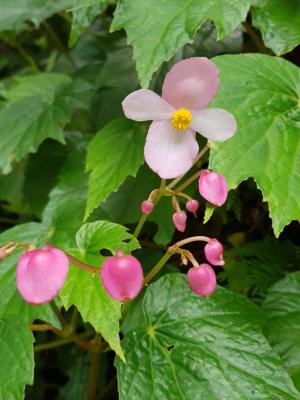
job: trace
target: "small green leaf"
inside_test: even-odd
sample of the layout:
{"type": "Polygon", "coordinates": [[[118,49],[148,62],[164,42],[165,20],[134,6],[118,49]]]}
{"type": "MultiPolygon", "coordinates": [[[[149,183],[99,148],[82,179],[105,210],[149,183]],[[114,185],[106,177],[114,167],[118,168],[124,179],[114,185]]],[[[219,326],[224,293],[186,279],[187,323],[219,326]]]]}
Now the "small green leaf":
{"type": "Polygon", "coordinates": [[[193,42],[196,32],[202,25],[206,21],[210,20],[214,22],[218,31],[218,39],[222,39],[236,28],[246,17],[250,4],[250,0],[224,0],[221,2],[218,0],[200,0],[196,1],[184,0],[121,0],[118,3],[111,29],[114,31],[123,28],[126,30],[129,44],[133,46],[139,79],[142,87],[147,87],[150,81],[152,75],[160,66],[164,61],[168,61],[176,52],[186,44],[193,42]],[[148,38],[151,34],[151,40],[148,38]]]}
{"type": "Polygon", "coordinates": [[[143,150],[146,130],[144,124],[135,122],[121,118],[111,122],[101,129],[90,143],[88,148],[87,165],[87,169],[90,173],[87,208],[85,217],[86,219],[98,205],[107,198],[109,194],[117,190],[124,181],[128,175],[135,176],[144,159],[143,150]]]}
{"type": "Polygon", "coordinates": [[[213,214],[215,209],[216,209],[216,207],[208,203],[206,203],[205,210],[204,218],[203,223],[205,224],[209,221],[213,214]]]}
{"type": "Polygon", "coordinates": [[[0,370],[0,398],[4,400],[19,400],[24,398],[24,389],[26,384],[32,385],[34,377],[34,367],[33,344],[34,339],[32,334],[28,328],[23,326],[21,321],[16,317],[0,317],[0,340],[1,344],[0,353],[0,363],[2,367],[0,370]]]}
{"type": "Polygon", "coordinates": [[[258,0],[252,8],[252,17],[253,25],[260,29],[263,35],[263,39],[267,47],[271,48],[277,55],[281,55],[290,51],[300,44],[300,8],[298,0],[286,0],[283,2],[280,0],[258,0]]]}
{"type": "Polygon", "coordinates": [[[63,128],[70,120],[75,109],[78,108],[86,108],[85,96],[91,86],[85,82],[80,80],[72,82],[70,78],[66,76],[57,74],[41,74],[36,76],[17,78],[18,84],[11,89],[7,94],[8,100],[5,107],[0,110],[0,148],[1,152],[0,167],[5,174],[11,172],[11,162],[20,160],[28,153],[36,151],[40,143],[48,137],[64,142],[63,128]]]}
{"type": "Polygon", "coordinates": [[[125,331],[124,347],[127,363],[116,360],[120,400],[135,399],[152,399],[160,398],[172,400],[191,400],[198,399],[213,400],[217,399],[228,400],[279,399],[286,400],[299,399],[299,395],[279,358],[272,350],[261,330],[263,316],[257,307],[244,298],[220,287],[209,299],[194,295],[186,283],[186,277],[180,274],[169,274],[149,286],[141,306],[142,319],[135,317],[135,323],[127,326],[131,331],[125,331]]]}
{"type": "Polygon", "coordinates": [[[300,320],[300,272],[298,271],[289,274],[283,279],[278,282],[270,289],[263,305],[266,312],[267,318],[264,331],[266,336],[277,353],[279,354],[291,376],[299,374],[300,366],[300,338],[299,334],[300,320]]]}
{"type": "Polygon", "coordinates": [[[75,0],[62,0],[58,1],[48,0],[17,0],[12,4],[10,0],[1,0],[0,27],[0,31],[20,31],[26,28],[26,24],[25,23],[29,21],[35,25],[37,25],[45,19],[55,13],[71,7],[75,0]]]}
{"type": "Polygon", "coordinates": [[[285,225],[291,221],[300,219],[300,187],[299,183],[300,175],[300,111],[299,104],[300,72],[298,67],[283,59],[264,55],[245,54],[219,56],[214,59],[221,72],[221,88],[212,106],[230,110],[237,120],[238,130],[233,138],[224,143],[214,143],[210,155],[210,168],[224,175],[227,180],[229,189],[234,188],[242,181],[250,177],[254,178],[263,195],[263,199],[268,202],[275,235],[279,235],[285,225]]]}
{"type": "MultiPolygon", "coordinates": [[[[92,274],[82,270],[77,267],[72,266],[69,272],[67,280],[60,294],[64,306],[68,308],[73,304],[77,306],[84,320],[90,322],[98,332],[100,332],[104,338],[115,352],[124,360],[124,356],[120,345],[119,330],[119,321],[121,317],[121,303],[111,299],[105,291],[101,283],[99,274],[92,274]]],[[[125,227],[106,221],[98,221],[83,225],[76,235],[78,249],[69,250],[75,256],[91,265],[99,266],[104,262],[104,257],[100,255],[100,249],[107,249],[114,253],[117,248],[123,249],[125,253],[139,248],[138,241],[129,233],[125,227]]]]}

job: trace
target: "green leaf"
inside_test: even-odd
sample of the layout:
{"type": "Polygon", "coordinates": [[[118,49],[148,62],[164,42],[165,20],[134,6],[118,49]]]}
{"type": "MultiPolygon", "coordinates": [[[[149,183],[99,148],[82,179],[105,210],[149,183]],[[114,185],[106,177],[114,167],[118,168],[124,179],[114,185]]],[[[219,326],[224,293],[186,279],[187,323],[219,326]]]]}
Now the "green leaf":
{"type": "Polygon", "coordinates": [[[286,0],[283,2],[280,0],[261,0],[256,2],[254,7],[252,9],[252,17],[253,25],[260,29],[262,33],[263,39],[267,47],[271,48],[277,55],[281,55],[290,51],[300,44],[300,26],[299,22],[300,18],[300,9],[298,0],[286,0]]]}
{"type": "Polygon", "coordinates": [[[225,260],[224,271],[217,276],[226,282],[229,289],[245,295],[250,295],[252,300],[260,303],[265,297],[269,288],[276,282],[284,277],[288,271],[293,271],[298,268],[300,261],[300,253],[298,248],[289,241],[282,242],[275,239],[250,242],[244,245],[225,251],[224,258],[225,260]]]}
{"type": "Polygon", "coordinates": [[[80,226],[82,225],[87,195],[87,176],[84,169],[87,139],[81,134],[73,135],[69,138],[67,147],[68,153],[65,163],[62,168],[59,175],[59,181],[57,185],[50,193],[50,199],[43,213],[43,223],[49,231],[51,236],[51,243],[64,248],[75,245],[75,235],[80,226]]]}
{"type": "Polygon", "coordinates": [[[120,0],[118,4],[112,25],[112,31],[125,28],[128,39],[128,43],[132,45],[134,49],[134,57],[136,61],[139,79],[142,87],[147,87],[150,81],[152,75],[160,66],[164,61],[168,61],[178,50],[188,43],[192,43],[197,31],[205,21],[212,20],[215,24],[218,31],[218,40],[222,39],[236,28],[246,17],[250,4],[250,0],[224,0],[221,2],[218,0],[200,0],[196,1],[186,0],[175,0],[171,1],[167,0],[120,0]],[[151,34],[151,40],[148,39],[151,34]]]}
{"type": "Polygon", "coordinates": [[[146,130],[144,124],[132,122],[126,119],[121,118],[111,122],[101,129],[89,144],[87,160],[87,170],[90,171],[88,197],[85,219],[89,216],[92,211],[114,191],[116,191],[129,175],[135,176],[144,159],[143,150],[146,130]]]}
{"type": "MultiPolygon", "coordinates": [[[[299,394],[294,387],[278,356],[273,352],[261,331],[262,316],[257,307],[245,299],[220,287],[210,298],[204,298],[193,294],[186,283],[186,277],[180,274],[169,274],[149,286],[142,304],[143,324],[135,326],[129,324],[131,331],[125,333],[124,347],[127,363],[116,361],[120,399],[146,399],[163,398],[171,400],[186,399],[224,400],[269,399],[299,399],[299,394]]],[[[136,323],[140,322],[140,318],[135,318],[136,323]]]]}
{"type": "MultiPolygon", "coordinates": [[[[119,330],[119,321],[121,317],[121,303],[111,299],[103,288],[98,274],[92,274],[82,270],[75,266],[70,269],[66,283],[60,293],[60,296],[65,307],[68,308],[73,304],[77,306],[84,320],[90,322],[97,331],[101,333],[104,338],[115,352],[124,360],[124,356],[120,345],[119,330]]],[[[69,250],[72,254],[83,261],[95,266],[99,266],[104,262],[104,257],[98,252],[102,249],[107,249],[114,253],[117,248],[123,249],[126,253],[139,248],[138,242],[132,235],[128,233],[126,227],[105,221],[99,221],[83,225],[76,235],[77,249],[69,250]]]]}
{"type": "Polygon", "coordinates": [[[299,334],[300,324],[300,272],[298,271],[289,274],[283,279],[276,283],[269,291],[263,306],[266,312],[267,318],[264,331],[266,336],[275,350],[281,357],[287,369],[293,378],[299,376],[300,366],[300,338],[299,334]]]}
{"type": "Polygon", "coordinates": [[[4,400],[19,400],[24,398],[24,389],[26,384],[32,385],[34,376],[33,336],[29,329],[24,327],[17,317],[0,317],[0,339],[1,343],[0,356],[0,362],[2,366],[0,373],[0,398],[4,400]]]}
{"type": "Polygon", "coordinates": [[[72,6],[75,0],[62,0],[58,1],[46,0],[16,0],[13,4],[8,0],[1,0],[0,29],[0,31],[20,31],[26,28],[26,22],[30,22],[37,25],[45,19],[56,13],[72,6]]]}
{"type": "MultiPolygon", "coordinates": [[[[8,315],[16,316],[14,317],[24,324],[22,329],[27,329],[27,325],[36,319],[40,319],[51,323],[55,326],[59,327],[59,324],[49,305],[45,305],[37,307],[23,301],[16,288],[15,277],[15,267],[18,259],[22,252],[20,250],[15,252],[10,256],[0,262],[0,317],[8,315]]],[[[22,244],[27,244],[32,243],[41,246],[48,241],[48,231],[40,223],[28,223],[24,224],[21,224],[0,234],[0,246],[7,242],[14,240],[22,244]]]]}
{"type": "Polygon", "coordinates": [[[300,69],[284,59],[263,55],[246,54],[244,55],[227,55],[218,57],[214,59],[221,72],[221,89],[213,103],[213,107],[220,107],[231,111],[237,120],[238,130],[234,137],[225,143],[214,143],[212,149],[210,157],[210,168],[222,174],[226,177],[229,189],[234,188],[242,181],[250,177],[254,178],[263,195],[263,199],[268,202],[274,230],[276,237],[280,234],[284,226],[294,219],[300,219],[300,187],[298,183],[300,178],[300,109],[298,105],[300,78],[300,69]]]}
{"type": "Polygon", "coordinates": [[[49,137],[64,143],[63,128],[69,122],[75,109],[78,108],[86,108],[85,96],[91,86],[85,82],[80,80],[72,82],[70,78],[66,76],[57,74],[42,74],[34,76],[17,78],[19,83],[8,92],[8,101],[5,107],[0,110],[0,147],[1,153],[0,166],[5,174],[11,172],[11,163],[22,159],[27,153],[36,151],[40,143],[48,137],[49,137]]]}
{"type": "Polygon", "coordinates": [[[108,5],[107,2],[102,2],[101,4],[99,0],[95,1],[86,2],[86,5],[81,5],[82,1],[78,1],[78,7],[74,6],[76,7],[72,10],[72,22],[70,35],[69,40],[69,45],[70,47],[74,46],[80,36],[88,26],[92,23],[94,19],[106,9],[108,5]]]}

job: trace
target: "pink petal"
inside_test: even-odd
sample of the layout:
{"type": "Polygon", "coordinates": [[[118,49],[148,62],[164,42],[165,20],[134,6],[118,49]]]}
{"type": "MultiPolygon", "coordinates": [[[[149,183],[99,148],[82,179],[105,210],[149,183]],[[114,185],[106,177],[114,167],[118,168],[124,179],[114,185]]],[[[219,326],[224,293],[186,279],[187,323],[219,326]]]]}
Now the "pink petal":
{"type": "Polygon", "coordinates": [[[162,92],[162,96],[167,102],[171,104],[177,109],[182,108],[186,108],[190,110],[199,110],[206,107],[216,94],[219,87],[219,81],[218,77],[219,71],[213,62],[204,57],[195,57],[180,61],[174,65],[166,76],[163,85],[162,92]]]}
{"type": "Polygon", "coordinates": [[[233,136],[236,130],[237,126],[236,121],[233,115],[225,110],[216,108],[202,110],[192,114],[192,118],[191,127],[196,131],[211,141],[218,141],[222,142],[227,140],[233,136]]]}
{"type": "Polygon", "coordinates": [[[228,194],[227,183],[225,178],[223,175],[213,172],[208,171],[210,170],[203,170],[200,175],[198,185],[200,195],[210,203],[216,206],[220,207],[226,202],[228,194]]]}
{"type": "Polygon", "coordinates": [[[152,91],[144,89],[140,89],[130,94],[123,100],[122,104],[124,113],[127,118],[137,121],[158,120],[170,119],[174,111],[173,107],[158,95],[152,91]]]}
{"type": "Polygon", "coordinates": [[[178,131],[174,129],[170,121],[154,121],[150,126],[147,137],[144,151],[145,159],[150,168],[162,178],[167,179],[175,178],[187,172],[191,167],[198,153],[199,147],[195,137],[195,132],[190,129],[183,131],[178,131]]]}
{"type": "Polygon", "coordinates": [[[68,259],[66,255],[61,250],[54,248],[49,249],[46,246],[45,249],[29,251],[23,254],[20,258],[17,264],[16,279],[17,288],[26,302],[37,305],[43,304],[48,302],[56,296],[63,285],[67,275],[69,266],[68,259]]]}
{"type": "Polygon", "coordinates": [[[188,270],[187,277],[188,283],[193,292],[201,296],[205,296],[205,297],[210,295],[215,291],[216,287],[216,277],[215,273],[213,269],[209,264],[204,263],[196,267],[191,268],[188,270]]]}
{"type": "Polygon", "coordinates": [[[178,211],[173,214],[172,219],[175,226],[178,231],[183,232],[185,231],[186,227],[187,216],[185,212],[183,211],[178,211]]]}
{"type": "Polygon", "coordinates": [[[211,239],[205,246],[204,248],[204,252],[207,259],[212,265],[217,266],[221,266],[225,264],[225,263],[223,259],[223,245],[216,239],[211,239]]]}
{"type": "Polygon", "coordinates": [[[108,257],[103,264],[100,272],[102,283],[106,291],[113,299],[124,302],[134,298],[139,294],[143,286],[143,270],[138,260],[133,256],[129,255],[125,255],[121,252],[117,252],[115,256],[108,257]]]}

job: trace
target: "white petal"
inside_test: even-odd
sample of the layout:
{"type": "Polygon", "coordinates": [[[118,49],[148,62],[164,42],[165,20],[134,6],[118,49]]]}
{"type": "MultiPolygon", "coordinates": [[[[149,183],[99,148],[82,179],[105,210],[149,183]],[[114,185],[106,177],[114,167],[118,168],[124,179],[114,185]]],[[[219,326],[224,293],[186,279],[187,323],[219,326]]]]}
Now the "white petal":
{"type": "Polygon", "coordinates": [[[225,141],[233,136],[237,128],[236,121],[233,115],[225,110],[216,108],[202,110],[194,113],[193,112],[192,118],[191,127],[196,131],[211,141],[225,141]]]}
{"type": "Polygon", "coordinates": [[[161,178],[166,179],[175,178],[187,172],[191,167],[198,153],[199,147],[193,130],[189,129],[185,131],[178,131],[174,129],[170,121],[154,121],[149,128],[144,151],[145,159],[150,168],[158,174],[161,178]]]}
{"type": "Polygon", "coordinates": [[[153,91],[144,89],[140,89],[130,94],[123,100],[122,104],[124,113],[127,118],[137,121],[158,120],[170,119],[172,115],[175,110],[170,104],[155,93],[153,91]]]}

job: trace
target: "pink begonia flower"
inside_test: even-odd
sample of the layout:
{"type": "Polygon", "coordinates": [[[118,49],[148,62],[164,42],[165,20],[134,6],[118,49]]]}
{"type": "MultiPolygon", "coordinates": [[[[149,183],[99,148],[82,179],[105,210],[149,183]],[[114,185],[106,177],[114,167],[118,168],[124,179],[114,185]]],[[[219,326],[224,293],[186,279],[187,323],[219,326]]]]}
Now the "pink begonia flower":
{"type": "Polygon", "coordinates": [[[213,62],[204,57],[195,57],[180,61],[174,65],[166,75],[163,85],[161,97],[152,91],[144,89],[137,90],[126,97],[122,104],[125,116],[130,119],[137,121],[153,120],[149,129],[144,150],[145,159],[150,168],[158,174],[163,179],[175,178],[185,173],[191,168],[198,153],[199,147],[195,135],[196,131],[211,141],[224,141],[232,137],[236,130],[236,122],[232,114],[222,109],[216,108],[206,109],[219,89],[219,71],[213,62]]]}
{"type": "Polygon", "coordinates": [[[17,264],[16,271],[16,285],[21,295],[26,302],[36,305],[40,305],[51,301],[58,293],[62,287],[66,279],[69,267],[69,262],[67,257],[64,252],[54,247],[46,245],[41,250],[33,250],[25,252],[20,258],[17,264]]]}
{"type": "Polygon", "coordinates": [[[133,256],[123,254],[122,250],[117,250],[115,255],[107,258],[104,263],[100,271],[101,278],[104,288],[110,297],[121,302],[124,302],[135,298],[141,290],[143,286],[143,270],[138,260],[133,256]]]}
{"type": "Polygon", "coordinates": [[[224,260],[223,259],[223,245],[216,239],[210,239],[210,241],[205,245],[204,250],[205,255],[207,259],[212,265],[217,266],[221,266],[225,264],[224,260]]]}
{"type": "Polygon", "coordinates": [[[209,296],[215,291],[216,287],[216,276],[214,271],[212,267],[208,264],[203,263],[197,267],[193,267],[188,270],[187,277],[188,283],[193,292],[201,296],[209,296]]]}
{"type": "Polygon", "coordinates": [[[197,200],[193,199],[189,200],[188,200],[186,204],[186,209],[194,214],[195,217],[197,217],[197,212],[199,208],[199,202],[197,200]]]}
{"type": "Polygon", "coordinates": [[[145,215],[150,215],[152,213],[154,205],[152,201],[148,200],[144,200],[141,204],[140,209],[141,207],[141,212],[145,215]]]}
{"type": "Polygon", "coordinates": [[[202,197],[212,204],[216,206],[222,206],[226,202],[228,194],[227,183],[225,177],[219,174],[214,172],[210,172],[209,170],[202,170],[199,179],[199,191],[202,197]]]}
{"type": "Polygon", "coordinates": [[[177,230],[181,232],[184,232],[186,228],[187,215],[186,214],[184,211],[178,211],[174,213],[172,217],[173,221],[174,224],[177,230]]]}

